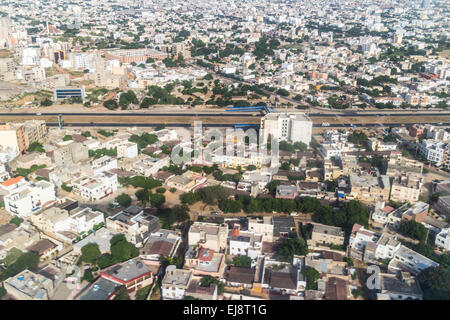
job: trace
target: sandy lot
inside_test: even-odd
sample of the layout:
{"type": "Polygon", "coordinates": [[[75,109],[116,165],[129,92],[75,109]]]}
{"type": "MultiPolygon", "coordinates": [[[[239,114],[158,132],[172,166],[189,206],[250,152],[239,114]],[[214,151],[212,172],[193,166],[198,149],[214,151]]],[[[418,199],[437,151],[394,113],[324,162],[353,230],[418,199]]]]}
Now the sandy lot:
{"type": "Polygon", "coordinates": [[[0,225],[5,225],[3,224],[9,223],[12,217],[4,208],[1,208],[0,211],[0,225]]]}

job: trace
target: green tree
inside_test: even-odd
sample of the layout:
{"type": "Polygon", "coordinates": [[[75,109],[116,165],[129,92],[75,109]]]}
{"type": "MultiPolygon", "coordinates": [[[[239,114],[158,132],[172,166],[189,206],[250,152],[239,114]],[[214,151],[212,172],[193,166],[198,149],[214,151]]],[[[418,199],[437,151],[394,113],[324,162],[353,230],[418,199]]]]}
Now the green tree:
{"type": "Polygon", "coordinates": [[[307,266],[305,269],[305,276],[307,284],[306,287],[307,290],[317,290],[317,280],[320,279],[320,274],[317,270],[312,267],[307,266]]]}
{"type": "Polygon", "coordinates": [[[292,262],[294,254],[295,255],[306,255],[308,252],[308,248],[306,243],[304,239],[298,238],[294,238],[292,239],[286,239],[279,244],[277,251],[278,255],[280,256],[282,260],[288,262],[292,262]]]}
{"type": "Polygon", "coordinates": [[[82,255],[81,256],[82,261],[93,264],[96,263],[97,260],[101,254],[99,247],[97,243],[89,243],[82,247],[81,250],[82,255]]]}
{"type": "Polygon", "coordinates": [[[115,200],[115,201],[121,205],[121,206],[126,207],[130,206],[132,200],[130,196],[128,194],[122,193],[122,194],[116,197],[115,200]]]}
{"type": "Polygon", "coordinates": [[[240,201],[231,199],[226,199],[220,202],[219,203],[219,208],[224,212],[237,213],[241,211],[243,207],[242,203],[240,201]]]}
{"type": "Polygon", "coordinates": [[[3,281],[9,278],[10,277],[14,276],[26,269],[31,269],[36,268],[39,262],[39,256],[36,254],[32,252],[25,252],[13,263],[6,268],[1,275],[1,280],[3,281]]]}
{"type": "Polygon", "coordinates": [[[114,262],[112,256],[109,254],[103,254],[98,258],[97,263],[98,267],[101,269],[103,269],[110,266],[115,263],[114,262]]]}
{"type": "Polygon", "coordinates": [[[151,194],[150,197],[150,201],[151,205],[158,208],[162,207],[166,200],[165,196],[161,194],[155,193],[157,194],[151,194]]]}
{"type": "Polygon", "coordinates": [[[103,104],[106,108],[110,110],[114,110],[118,108],[119,106],[116,100],[112,99],[105,101],[103,104]]]}
{"type": "Polygon", "coordinates": [[[36,142],[31,143],[27,151],[30,152],[37,152],[44,153],[45,151],[43,147],[40,143],[36,141],[36,142]]]}
{"type": "Polygon", "coordinates": [[[233,258],[233,265],[237,267],[246,267],[250,268],[251,267],[251,263],[252,259],[251,258],[247,256],[242,255],[233,258]]]}
{"type": "Polygon", "coordinates": [[[9,222],[11,224],[16,224],[17,226],[21,226],[19,225],[23,222],[22,221],[18,216],[14,216],[9,222]]]}
{"type": "Polygon", "coordinates": [[[40,106],[47,107],[47,106],[51,106],[53,104],[52,100],[48,99],[50,98],[46,98],[40,102],[40,106]]]}
{"type": "Polygon", "coordinates": [[[427,230],[422,224],[412,220],[410,221],[406,221],[401,223],[400,228],[400,232],[405,235],[417,240],[421,241],[419,242],[424,242],[426,238],[427,234],[427,230]]]}
{"type": "Polygon", "coordinates": [[[225,286],[225,284],[217,279],[211,276],[205,276],[201,278],[200,282],[200,286],[205,287],[210,287],[211,284],[216,284],[218,288],[218,293],[219,295],[223,293],[225,286]]]}
{"type": "Polygon", "coordinates": [[[417,279],[423,292],[423,298],[426,300],[450,300],[450,270],[448,266],[446,267],[442,265],[436,267],[431,267],[424,270],[418,275],[417,279]]]}

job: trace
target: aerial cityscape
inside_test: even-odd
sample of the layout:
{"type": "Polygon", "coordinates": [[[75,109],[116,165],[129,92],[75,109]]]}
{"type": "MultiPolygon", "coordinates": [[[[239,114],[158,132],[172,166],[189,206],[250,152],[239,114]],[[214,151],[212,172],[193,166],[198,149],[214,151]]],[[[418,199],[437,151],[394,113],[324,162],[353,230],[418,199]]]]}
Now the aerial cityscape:
{"type": "MultiPolygon", "coordinates": [[[[450,5],[443,0],[67,0],[1,0],[0,5],[0,300],[193,300],[217,300],[234,301],[313,300],[450,300],[450,5]]],[[[264,314],[253,305],[255,314],[264,314]]],[[[188,309],[190,315],[201,311],[188,309]]]]}

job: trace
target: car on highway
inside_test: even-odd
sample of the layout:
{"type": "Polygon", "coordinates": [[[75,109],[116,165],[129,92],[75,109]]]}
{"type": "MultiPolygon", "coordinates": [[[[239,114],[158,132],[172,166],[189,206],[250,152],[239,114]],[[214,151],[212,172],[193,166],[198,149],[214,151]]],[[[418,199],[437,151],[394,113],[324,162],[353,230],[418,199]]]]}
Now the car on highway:
{"type": "Polygon", "coordinates": [[[326,127],[330,126],[330,124],[326,122],[323,122],[322,125],[322,127],[326,127]]]}

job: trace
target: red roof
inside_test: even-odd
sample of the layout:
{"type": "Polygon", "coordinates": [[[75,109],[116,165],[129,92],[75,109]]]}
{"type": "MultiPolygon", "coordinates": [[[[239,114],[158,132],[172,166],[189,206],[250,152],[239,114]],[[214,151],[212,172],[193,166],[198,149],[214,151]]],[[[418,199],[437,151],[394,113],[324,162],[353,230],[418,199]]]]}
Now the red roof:
{"type": "Polygon", "coordinates": [[[3,186],[8,187],[15,184],[19,182],[23,179],[25,178],[21,176],[17,176],[19,177],[11,178],[7,180],[2,183],[3,186]]]}
{"type": "Polygon", "coordinates": [[[352,233],[359,231],[359,230],[362,226],[363,225],[355,224],[354,225],[352,229],[352,233]]]}
{"type": "Polygon", "coordinates": [[[214,254],[214,250],[203,248],[202,248],[199,253],[199,260],[204,261],[211,261],[213,257],[214,254]]]}
{"type": "Polygon", "coordinates": [[[394,208],[390,206],[386,206],[382,209],[385,213],[389,213],[393,211],[394,209],[394,208]]]}

